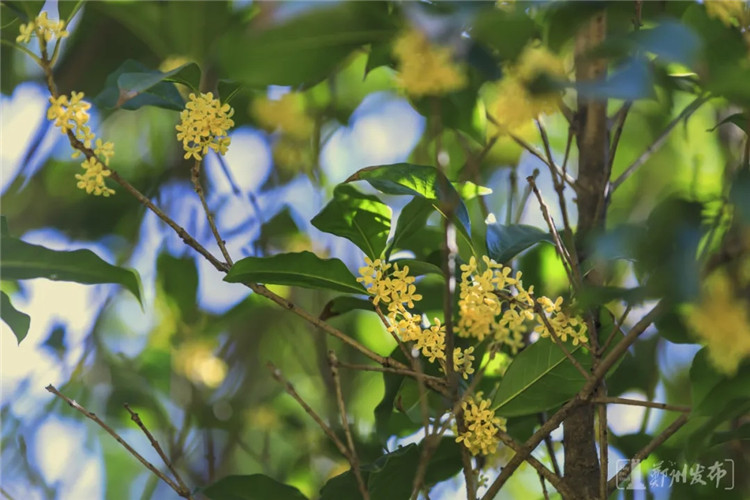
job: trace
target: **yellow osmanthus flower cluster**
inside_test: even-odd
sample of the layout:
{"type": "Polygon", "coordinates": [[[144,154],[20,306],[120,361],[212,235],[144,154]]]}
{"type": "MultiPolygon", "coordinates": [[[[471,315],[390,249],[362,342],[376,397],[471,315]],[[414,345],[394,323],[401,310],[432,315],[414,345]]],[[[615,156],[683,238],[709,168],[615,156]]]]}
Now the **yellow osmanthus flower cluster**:
{"type": "Polygon", "coordinates": [[[730,376],[734,375],[743,359],[750,358],[750,316],[748,312],[748,302],[737,295],[733,289],[732,283],[728,275],[722,271],[716,271],[706,281],[699,303],[691,308],[686,315],[690,327],[695,335],[708,346],[708,355],[716,369],[730,376]]]}
{"type": "Polygon", "coordinates": [[[190,93],[189,100],[186,104],[186,109],[182,111],[180,115],[181,123],[176,126],[178,140],[182,141],[185,152],[184,158],[188,160],[191,156],[201,161],[211,148],[219,154],[225,154],[231,141],[228,135],[228,130],[235,125],[231,118],[235,111],[227,104],[222,105],[218,99],[214,97],[212,92],[197,95],[190,93]]]}
{"type": "MultiPolygon", "coordinates": [[[[409,268],[385,262],[380,259],[372,260],[365,256],[365,266],[358,269],[361,277],[356,279],[363,283],[373,297],[373,305],[387,304],[389,330],[398,335],[404,342],[415,342],[415,346],[431,362],[439,361],[443,367],[446,361],[445,346],[445,326],[435,317],[431,326],[423,328],[421,315],[412,313],[408,310],[414,307],[414,303],[421,300],[422,296],[416,292],[415,277],[409,275],[409,268]]],[[[455,347],[453,352],[454,370],[466,379],[473,371],[473,346],[463,350],[459,347],[455,347]]]]}
{"type": "MultiPolygon", "coordinates": [[[[529,330],[528,322],[533,321],[537,323],[535,329],[543,338],[550,335],[543,318],[536,314],[534,307],[533,286],[524,289],[521,271],[512,277],[510,268],[502,266],[485,255],[483,259],[486,270],[479,272],[477,260],[472,256],[469,262],[461,266],[462,275],[459,292],[457,332],[458,336],[474,338],[481,341],[488,337],[494,342],[505,344],[515,353],[524,346],[524,336],[529,330]]],[[[560,297],[553,303],[547,296],[536,299],[546,314],[547,319],[556,334],[564,342],[570,337],[574,345],[587,341],[585,323],[574,317],[570,317],[561,310],[562,298],[560,297]]]]}
{"type": "Polygon", "coordinates": [[[561,98],[560,93],[556,91],[548,92],[532,92],[530,87],[541,77],[545,75],[558,79],[564,79],[566,75],[565,67],[560,59],[543,47],[530,45],[526,47],[519,57],[518,62],[505,68],[505,76],[498,84],[495,98],[489,109],[501,133],[516,133],[534,119],[543,114],[548,114],[556,111],[561,98]]]}
{"type": "MultiPolygon", "coordinates": [[[[84,190],[89,194],[107,197],[116,192],[105,185],[105,179],[111,175],[111,171],[107,168],[114,153],[114,144],[96,138],[88,123],[90,118],[89,111],[91,104],[83,100],[84,92],[72,92],[70,96],[62,95],[56,98],[51,96],[47,116],[64,135],[73,134],[76,139],[82,143],[85,148],[91,149],[93,144],[93,156],[88,156],[81,165],[85,173],[75,175],[77,181],[77,187],[84,190]]],[[[79,157],[82,151],[75,150],[72,155],[73,159],[79,157]]]]}
{"type": "Polygon", "coordinates": [[[69,32],[65,30],[65,22],[61,20],[56,21],[48,19],[48,15],[46,11],[40,13],[35,20],[20,26],[20,33],[16,39],[16,43],[29,43],[31,39],[32,35],[36,35],[41,43],[47,44],[54,38],[61,39],[69,36],[69,32]]]}
{"type": "Polygon", "coordinates": [[[400,84],[409,95],[416,97],[441,95],[462,89],[467,83],[467,77],[462,67],[453,60],[454,54],[450,47],[444,47],[433,45],[429,40],[426,35],[417,29],[412,28],[402,33],[393,43],[393,54],[398,63],[399,79],[400,84]]]}
{"type": "Polygon", "coordinates": [[[462,401],[463,417],[466,430],[457,436],[456,442],[462,442],[473,455],[490,455],[496,452],[499,443],[498,430],[506,431],[506,420],[495,416],[494,411],[490,409],[491,401],[487,399],[482,399],[480,393],[476,396],[462,401]]]}

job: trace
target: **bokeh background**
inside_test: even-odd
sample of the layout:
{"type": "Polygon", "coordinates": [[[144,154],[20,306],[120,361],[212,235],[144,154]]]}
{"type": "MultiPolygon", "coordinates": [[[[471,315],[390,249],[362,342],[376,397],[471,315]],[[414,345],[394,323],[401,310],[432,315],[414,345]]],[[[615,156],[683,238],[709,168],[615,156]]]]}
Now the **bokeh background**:
{"type": "MultiPolygon", "coordinates": [[[[2,45],[2,135],[0,140],[2,208],[14,236],[55,249],[88,248],[107,261],[138,270],[143,284],[143,306],[126,291],[113,285],[84,285],[40,279],[1,283],[16,307],[32,317],[29,335],[20,345],[4,323],[0,336],[2,363],[2,490],[14,499],[167,499],[176,497],[107,435],[44,390],[50,383],[97,414],[154,464],[160,460],[121,405],[133,406],[195,486],[229,474],[263,472],[315,497],[325,480],[349,468],[313,422],[270,377],[265,362],[273,361],[320,414],[335,415],[325,354],[335,348],[342,360],[359,361],[354,353],[241,286],[228,283],[160,221],[121,190],[110,199],[89,196],[76,188],[73,176],[79,168],[64,137],[46,120],[47,94],[40,71],[26,55],[2,45]]],[[[236,93],[231,102],[236,111],[231,147],[223,160],[210,153],[202,168],[208,200],[233,258],[307,249],[342,259],[355,274],[364,257],[350,242],[316,230],[309,221],[330,199],[334,186],[362,167],[408,161],[430,163],[432,156],[426,113],[401,90],[391,66],[368,67],[369,51],[356,49],[331,68],[329,79],[301,87],[259,85],[236,93]],[[298,120],[310,120],[315,134],[300,140],[283,129],[272,130],[253,113],[253,102],[279,102],[292,92],[298,120]]],[[[111,110],[96,103],[109,75],[127,58],[164,71],[189,60],[210,59],[233,30],[280,25],[339,3],[238,1],[234,2],[90,2],[73,19],[55,72],[61,91],[80,90],[93,100],[92,123],[99,136],[115,143],[114,167],[209,249],[219,253],[189,179],[189,166],[174,135],[179,112],[151,107],[111,110]]],[[[643,221],[659,200],[672,192],[708,200],[720,194],[725,163],[737,153],[739,131],[731,125],[709,131],[733,110],[727,102],[716,99],[679,125],[644,167],[621,187],[612,201],[609,224],[643,221]]],[[[500,140],[479,165],[478,178],[463,168],[470,151],[476,151],[486,124],[480,118],[470,122],[480,139],[448,130],[441,138],[451,178],[477,181],[493,190],[483,201],[497,220],[506,220],[510,192],[519,200],[526,177],[540,169],[538,184],[548,201],[555,196],[545,165],[510,140],[500,140]]],[[[688,404],[687,369],[700,345],[674,344],[649,331],[636,365],[612,382],[611,395],[688,404]]],[[[634,102],[613,167],[617,176],[693,98],[689,92],[658,87],[649,98],[634,102]]],[[[344,378],[345,396],[364,455],[377,456],[373,410],[383,396],[383,377],[378,373],[348,372],[344,378]]],[[[494,3],[434,8],[425,3],[399,3],[404,20],[448,40],[468,22],[495,8],[494,3]]],[[[609,407],[612,438],[611,473],[644,434],[665,426],[662,412],[633,407],[609,407]]],[[[552,247],[541,245],[523,254],[517,265],[543,294],[565,291],[565,278],[552,247]]],[[[378,353],[388,354],[395,346],[374,314],[354,311],[330,321],[378,353]]],[[[502,498],[541,498],[538,479],[532,469],[521,468],[502,498]]],[[[331,295],[277,286],[274,290],[315,313],[321,312],[331,295]]],[[[544,117],[556,160],[562,161],[568,125],[561,114],[544,117]]],[[[433,499],[462,498],[460,476],[434,489],[433,499]]],[[[532,198],[519,222],[545,227],[540,212],[532,198]]],[[[636,282],[631,268],[625,263],[616,273],[623,286],[636,282]]],[[[671,1],[665,15],[675,15],[696,4],[671,1]]],[[[15,39],[19,23],[2,23],[3,39],[15,39]]],[[[485,219],[476,199],[468,204],[476,225],[485,219]]],[[[389,450],[419,437],[406,436],[387,442],[389,450]]],[[[569,40],[557,48],[571,67],[569,40]]],[[[396,216],[405,201],[395,197],[388,199],[396,216]]],[[[648,494],[665,499],[671,492],[667,486],[648,494]]],[[[56,18],[57,2],[47,1],[43,8],[56,18]]],[[[527,139],[539,147],[539,137],[531,132],[527,139]]],[[[611,101],[615,111],[623,100],[611,101]]]]}

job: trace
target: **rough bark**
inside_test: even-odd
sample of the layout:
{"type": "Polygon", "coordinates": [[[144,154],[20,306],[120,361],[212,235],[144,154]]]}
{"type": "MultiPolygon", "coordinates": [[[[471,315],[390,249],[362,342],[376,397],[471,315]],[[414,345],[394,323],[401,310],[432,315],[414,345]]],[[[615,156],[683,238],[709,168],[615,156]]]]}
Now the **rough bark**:
{"type": "MultiPolygon", "coordinates": [[[[607,187],[610,175],[608,166],[609,150],[609,134],[606,110],[607,100],[594,100],[578,95],[578,110],[573,124],[579,153],[579,166],[577,182],[578,191],[577,195],[578,217],[576,236],[576,252],[583,269],[586,258],[585,242],[591,232],[603,227],[605,222],[607,199],[607,187]]],[[[599,483],[599,463],[595,444],[594,405],[586,404],[572,412],[564,422],[565,480],[571,490],[575,492],[575,499],[598,499],[599,483]]],[[[603,11],[593,16],[583,27],[576,37],[576,81],[598,80],[606,76],[606,61],[589,58],[587,53],[606,37],[606,15],[603,11]]],[[[589,273],[584,278],[584,285],[599,285],[596,273],[589,273]]],[[[597,331],[592,331],[589,336],[595,346],[597,331]]],[[[596,319],[599,315],[593,312],[592,317],[596,319]]],[[[594,330],[599,325],[593,324],[594,330]]]]}

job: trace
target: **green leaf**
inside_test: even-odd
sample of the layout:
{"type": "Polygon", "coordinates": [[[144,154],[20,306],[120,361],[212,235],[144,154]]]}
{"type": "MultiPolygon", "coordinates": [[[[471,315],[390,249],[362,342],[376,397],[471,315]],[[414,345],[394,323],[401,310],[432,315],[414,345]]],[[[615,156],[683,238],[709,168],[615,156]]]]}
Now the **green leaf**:
{"type": "Polygon", "coordinates": [[[742,113],[735,113],[725,118],[719,122],[713,127],[707,130],[708,132],[712,132],[722,125],[727,123],[731,123],[735,125],[745,132],[748,133],[748,125],[750,122],[750,120],[746,114],[742,113]]]}
{"type": "MultiPolygon", "coordinates": [[[[355,476],[351,468],[349,470],[328,480],[320,490],[320,496],[319,500],[336,500],[347,499],[358,500],[362,499],[359,487],[355,476]]],[[[364,482],[366,482],[369,476],[368,471],[360,471],[364,482]]]]}
{"type": "MultiPolygon", "coordinates": [[[[584,376],[573,365],[558,346],[549,338],[542,338],[519,353],[513,360],[501,380],[496,394],[493,400],[493,407],[497,407],[497,414],[504,417],[522,416],[550,410],[564,403],[576,395],[586,382],[584,376]]],[[[590,352],[580,345],[574,346],[568,341],[564,345],[585,371],[590,369],[592,361],[590,352]]],[[[609,311],[603,310],[600,316],[599,340],[602,345],[612,331],[614,324],[609,311]]],[[[615,348],[624,335],[616,335],[614,340],[605,352],[605,356],[615,348]]],[[[615,374],[623,360],[621,359],[608,371],[607,378],[615,374]]]]}
{"type": "Polygon", "coordinates": [[[394,249],[398,249],[401,242],[421,229],[425,227],[429,217],[435,210],[432,203],[428,200],[419,196],[415,196],[410,202],[406,204],[399,215],[392,240],[389,244],[385,255],[389,256],[394,249]]]}
{"type": "Polygon", "coordinates": [[[469,201],[479,196],[485,196],[493,193],[492,189],[488,187],[478,185],[470,181],[465,181],[461,182],[453,182],[454,187],[460,196],[465,201],[469,201]]]}
{"type": "Polygon", "coordinates": [[[0,316],[5,323],[10,327],[16,337],[18,344],[25,338],[28,332],[30,324],[30,317],[26,314],[16,309],[12,304],[7,294],[0,291],[0,316]]]}
{"type": "Polygon", "coordinates": [[[358,171],[348,178],[346,182],[363,180],[385,194],[419,196],[430,201],[435,210],[445,217],[444,205],[452,206],[456,217],[459,222],[456,227],[471,245],[471,224],[466,206],[451,182],[436,167],[417,165],[406,163],[368,167],[358,171]]]}
{"type": "Polygon", "coordinates": [[[538,35],[538,28],[532,19],[521,9],[516,9],[510,12],[503,9],[492,8],[480,10],[477,17],[473,23],[472,36],[481,43],[492,49],[498,55],[501,60],[515,59],[521,52],[530,40],[538,35]]]}
{"type": "Polygon", "coordinates": [[[750,401],[750,364],[746,362],[740,365],[737,373],[732,378],[717,371],[711,363],[708,356],[708,348],[704,347],[696,354],[690,369],[691,390],[693,411],[694,415],[705,416],[712,415],[726,407],[730,403],[735,406],[739,399],[750,401]]]}
{"type": "MultiPolygon", "coordinates": [[[[462,469],[461,460],[461,446],[451,437],[446,437],[441,439],[428,465],[425,476],[425,485],[432,485],[449,479],[456,475],[462,469]]],[[[424,439],[420,444],[420,448],[425,445],[424,439]]]]}
{"type": "Polygon", "coordinates": [[[367,485],[371,500],[392,500],[396,498],[409,498],[411,492],[413,479],[416,473],[419,457],[419,447],[415,444],[410,444],[381,457],[374,463],[363,468],[370,472],[367,485]]]}
{"type": "MultiPolygon", "coordinates": [[[[376,434],[381,444],[385,445],[388,439],[393,435],[401,436],[414,430],[417,426],[412,423],[405,414],[394,412],[394,404],[403,385],[405,377],[402,375],[391,373],[383,373],[384,387],[384,395],[374,411],[376,434]]],[[[399,347],[395,347],[390,356],[395,359],[404,362],[405,358],[399,347]]]]}
{"type": "Polygon", "coordinates": [[[187,64],[167,73],[149,69],[138,61],[126,60],[121,66],[107,77],[104,89],[93,100],[98,106],[109,109],[121,109],[134,110],[144,106],[153,106],[180,111],[185,107],[185,101],[172,82],[165,81],[169,78],[182,74],[199,72],[195,63],[187,64]]]}
{"type": "Polygon", "coordinates": [[[340,296],[333,299],[326,304],[320,315],[320,319],[324,320],[355,310],[363,310],[373,312],[374,308],[373,304],[369,300],[348,296],[340,296]]]}
{"type": "Polygon", "coordinates": [[[141,302],[140,279],[136,271],[108,264],[90,250],[60,251],[52,250],[42,246],[27,243],[19,239],[7,236],[3,236],[0,240],[0,264],[3,274],[3,279],[22,279],[45,278],[58,281],[70,281],[86,284],[94,284],[113,283],[123,285],[141,302]]]}
{"type": "Polygon", "coordinates": [[[443,272],[441,268],[434,264],[414,259],[398,259],[390,262],[394,264],[398,264],[401,269],[403,269],[405,265],[409,267],[409,276],[422,276],[428,274],[436,274],[443,277],[443,272]]]}
{"type": "Polygon", "coordinates": [[[487,225],[486,241],[489,257],[499,263],[507,263],[519,253],[540,242],[554,243],[552,236],[548,233],[540,229],[533,226],[517,224],[515,225],[504,225],[495,223],[487,225]]]}
{"type": "Polygon", "coordinates": [[[184,258],[175,257],[167,253],[162,253],[157,259],[157,274],[159,277],[164,291],[168,296],[174,300],[182,315],[186,319],[193,317],[198,310],[197,305],[198,273],[194,260],[188,257],[184,258]]]}
{"type": "Polygon", "coordinates": [[[212,500],[306,500],[305,496],[296,488],[277,481],[263,474],[254,474],[250,475],[234,475],[225,477],[207,487],[203,492],[206,496],[212,500]]]}
{"type": "Polygon", "coordinates": [[[305,252],[280,254],[270,257],[248,257],[236,262],[225,276],[224,280],[232,283],[246,282],[297,286],[315,289],[328,289],[348,293],[363,294],[367,292],[341,261],[337,259],[322,259],[310,252],[305,252]]]}
{"type": "MultiPolygon", "coordinates": [[[[543,338],[521,351],[512,361],[501,381],[493,401],[493,406],[499,416],[508,417],[520,416],[548,410],[569,400],[581,389],[584,381],[583,377],[567,359],[561,349],[549,338],[543,338]]],[[[572,353],[579,350],[581,346],[572,346],[569,342],[566,346],[572,353]]]]}
{"type": "Polygon", "coordinates": [[[220,66],[228,77],[254,87],[264,87],[270,85],[311,85],[326,78],[355,50],[365,45],[390,39],[397,28],[389,18],[384,2],[346,2],[331,6],[315,7],[281,24],[265,29],[251,30],[249,34],[227,36],[220,41],[217,53],[220,66]]]}
{"type": "Polygon", "coordinates": [[[311,220],[312,225],[322,231],[348,239],[360,248],[371,259],[379,258],[385,246],[390,230],[391,209],[375,196],[362,193],[350,184],[339,184],[334,190],[333,200],[326,205],[321,212],[311,220]]]}

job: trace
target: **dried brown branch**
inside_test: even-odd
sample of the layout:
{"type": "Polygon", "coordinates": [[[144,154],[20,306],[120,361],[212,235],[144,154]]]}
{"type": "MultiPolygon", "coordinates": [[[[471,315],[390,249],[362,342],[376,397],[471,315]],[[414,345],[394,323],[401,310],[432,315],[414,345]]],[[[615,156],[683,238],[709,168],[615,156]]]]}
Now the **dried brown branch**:
{"type": "Polygon", "coordinates": [[[147,428],[141,419],[138,413],[134,412],[126,402],[123,406],[127,410],[131,417],[131,418],[146,436],[164,463],[171,472],[180,487],[183,491],[189,491],[189,489],[163,450],[158,442],[147,428]]]}
{"type": "Polygon", "coordinates": [[[608,494],[612,492],[617,486],[629,476],[632,471],[632,467],[634,463],[644,460],[657,448],[662,444],[681,428],[688,420],[688,413],[683,413],[661,433],[642,449],[636,453],[620,471],[612,478],[608,481],[608,494]]]}
{"type": "Polygon", "coordinates": [[[148,461],[133,448],[113,429],[105,423],[95,414],[69,398],[60,392],[51,384],[44,389],[65,401],[69,406],[82,414],[87,418],[93,421],[109,434],[129,452],[133,456],[155,475],[164,482],[180,496],[187,499],[192,500],[192,496],[189,490],[183,488],[158,469],[148,461]]]}
{"type": "Polygon", "coordinates": [[[674,405],[663,403],[615,397],[596,397],[592,398],[592,402],[603,405],[612,404],[616,404],[659,409],[663,410],[689,413],[692,407],[679,405],[674,405]]]}
{"type": "Polygon", "coordinates": [[[268,367],[271,372],[272,377],[280,383],[284,389],[305,411],[318,425],[334,444],[339,451],[347,460],[351,464],[353,460],[352,456],[347,448],[336,435],[333,431],[321,418],[302,398],[297,392],[293,385],[284,377],[280,369],[276,367],[273,363],[269,362],[268,367]]]}
{"type": "Polygon", "coordinates": [[[227,264],[231,267],[233,262],[227,250],[225,242],[221,236],[219,231],[215,223],[215,219],[208,206],[203,188],[200,181],[201,161],[195,159],[191,172],[191,179],[194,189],[200,200],[212,233],[227,264]]]}
{"type": "MultiPolygon", "coordinates": [[[[573,498],[572,493],[568,487],[565,484],[561,477],[553,472],[533,456],[529,455],[526,460],[533,468],[559,492],[566,498],[573,498]]],[[[518,453],[522,447],[508,434],[502,431],[497,434],[504,444],[518,453]]]]}

